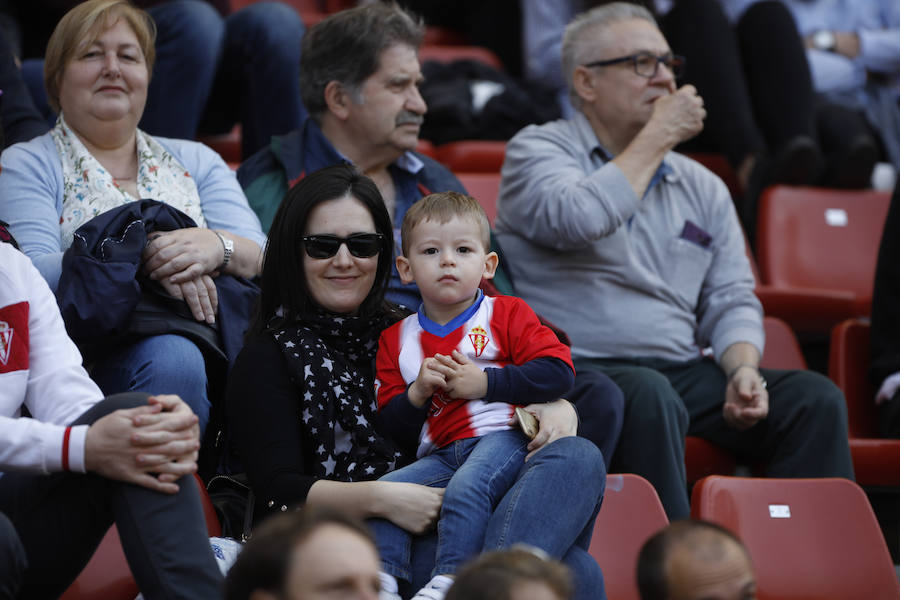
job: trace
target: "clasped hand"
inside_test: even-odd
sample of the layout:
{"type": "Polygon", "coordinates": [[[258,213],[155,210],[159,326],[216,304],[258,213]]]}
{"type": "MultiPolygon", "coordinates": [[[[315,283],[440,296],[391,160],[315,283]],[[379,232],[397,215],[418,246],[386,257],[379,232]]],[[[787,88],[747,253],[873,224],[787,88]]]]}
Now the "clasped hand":
{"type": "Polygon", "coordinates": [[[409,399],[417,407],[423,407],[435,392],[442,391],[449,397],[453,399],[476,399],[483,398],[487,393],[487,374],[464,355],[457,350],[453,350],[450,356],[438,354],[423,360],[418,376],[409,388],[409,399]]]}
{"type": "Polygon", "coordinates": [[[211,324],[215,322],[218,306],[217,292],[213,277],[217,275],[216,269],[221,262],[223,255],[223,249],[218,237],[212,230],[200,228],[188,228],[161,233],[152,233],[142,255],[143,269],[150,278],[158,281],[169,294],[186,302],[196,320],[211,324]]]}
{"type": "Polygon", "coordinates": [[[131,483],[165,493],[175,493],[179,490],[176,480],[197,470],[197,458],[200,446],[198,419],[187,404],[175,395],[150,396],[147,405],[113,412],[99,419],[88,428],[85,444],[85,465],[87,470],[107,478],[131,483]]]}

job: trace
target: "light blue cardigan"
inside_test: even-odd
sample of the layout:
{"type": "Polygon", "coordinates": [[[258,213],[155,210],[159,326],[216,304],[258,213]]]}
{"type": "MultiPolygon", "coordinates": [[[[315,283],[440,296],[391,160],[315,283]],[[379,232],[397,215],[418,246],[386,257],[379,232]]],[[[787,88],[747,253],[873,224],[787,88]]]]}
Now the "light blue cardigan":
{"type": "MultiPolygon", "coordinates": [[[[4,150],[0,158],[0,220],[6,221],[24,253],[30,258],[54,291],[60,275],[63,248],[61,243],[59,221],[62,211],[63,181],[61,161],[50,132],[29,141],[16,144],[4,150]]],[[[256,215],[249,206],[235,175],[216,152],[197,142],[165,138],[154,138],[183,165],[195,180],[201,201],[201,208],[209,228],[222,229],[252,240],[264,248],[266,238],[256,215]]]]}

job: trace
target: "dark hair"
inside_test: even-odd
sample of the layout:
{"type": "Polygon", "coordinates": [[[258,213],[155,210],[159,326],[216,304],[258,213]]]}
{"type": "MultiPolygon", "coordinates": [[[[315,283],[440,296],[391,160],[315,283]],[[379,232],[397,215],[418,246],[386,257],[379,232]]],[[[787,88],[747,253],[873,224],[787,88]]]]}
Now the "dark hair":
{"type": "Polygon", "coordinates": [[[319,528],[326,525],[336,525],[355,532],[375,547],[375,541],[370,531],[363,522],[333,509],[306,506],[302,510],[288,512],[271,517],[256,528],[226,576],[223,588],[224,600],[248,600],[255,590],[261,590],[278,595],[283,595],[293,551],[310,537],[319,528]]]}
{"type": "Polygon", "coordinates": [[[424,26],[421,19],[414,17],[394,3],[374,2],[335,13],[312,27],[303,37],[300,66],[300,79],[301,99],[312,118],[318,122],[327,109],[324,97],[326,85],[332,81],[337,81],[358,99],[362,83],[378,70],[382,52],[395,44],[404,44],[418,50],[424,34],[424,26]]]}
{"type": "Polygon", "coordinates": [[[445,600],[509,600],[513,589],[518,585],[529,582],[536,582],[544,584],[560,598],[566,600],[572,597],[573,589],[571,573],[565,565],[551,558],[541,556],[541,551],[517,547],[506,550],[486,553],[465,565],[459,572],[452,586],[446,595],[445,600]]]}
{"type": "Polygon", "coordinates": [[[680,546],[696,550],[703,546],[711,552],[721,555],[723,542],[731,541],[741,548],[749,558],[749,554],[741,541],[734,533],[715,523],[693,519],[684,519],[674,522],[658,531],[645,542],[640,551],[636,568],[637,581],[641,600],[666,600],[669,595],[668,590],[667,563],[673,551],[680,546]]]}
{"type": "Polygon", "coordinates": [[[317,305],[309,293],[303,261],[303,247],[300,240],[312,209],[321,203],[350,196],[364,204],[372,216],[377,232],[384,236],[384,246],[378,257],[376,276],[371,290],[359,308],[359,315],[368,317],[385,308],[384,297],[390,276],[393,257],[393,232],[391,220],[379,191],[374,182],[349,164],[342,163],[318,170],[308,175],[287,192],[275,216],[269,232],[260,280],[261,294],[251,333],[259,333],[266,329],[270,321],[281,308],[281,323],[291,322],[314,311],[317,305]]]}

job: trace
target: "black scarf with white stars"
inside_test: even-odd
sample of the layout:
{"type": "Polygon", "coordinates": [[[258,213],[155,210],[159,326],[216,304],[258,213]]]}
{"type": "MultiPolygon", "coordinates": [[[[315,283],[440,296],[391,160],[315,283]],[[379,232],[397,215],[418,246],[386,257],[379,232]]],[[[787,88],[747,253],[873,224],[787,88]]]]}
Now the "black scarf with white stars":
{"type": "Polygon", "coordinates": [[[394,469],[401,455],[393,443],[378,433],[374,426],[377,407],[372,373],[380,332],[392,323],[390,317],[380,316],[368,319],[321,312],[305,316],[301,321],[275,329],[273,335],[287,361],[301,407],[301,428],[306,439],[312,440],[317,461],[313,466],[315,475],[322,478],[345,481],[373,480],[394,469]]]}

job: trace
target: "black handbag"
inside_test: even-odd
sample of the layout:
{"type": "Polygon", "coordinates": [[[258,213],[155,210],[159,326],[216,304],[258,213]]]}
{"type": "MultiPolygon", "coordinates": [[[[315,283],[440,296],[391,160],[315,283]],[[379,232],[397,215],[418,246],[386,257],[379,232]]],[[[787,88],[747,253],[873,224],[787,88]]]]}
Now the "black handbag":
{"type": "Polygon", "coordinates": [[[255,504],[255,498],[245,473],[233,475],[217,475],[211,478],[207,485],[207,491],[215,509],[222,528],[222,537],[232,538],[244,542],[250,538],[255,504]]]}

